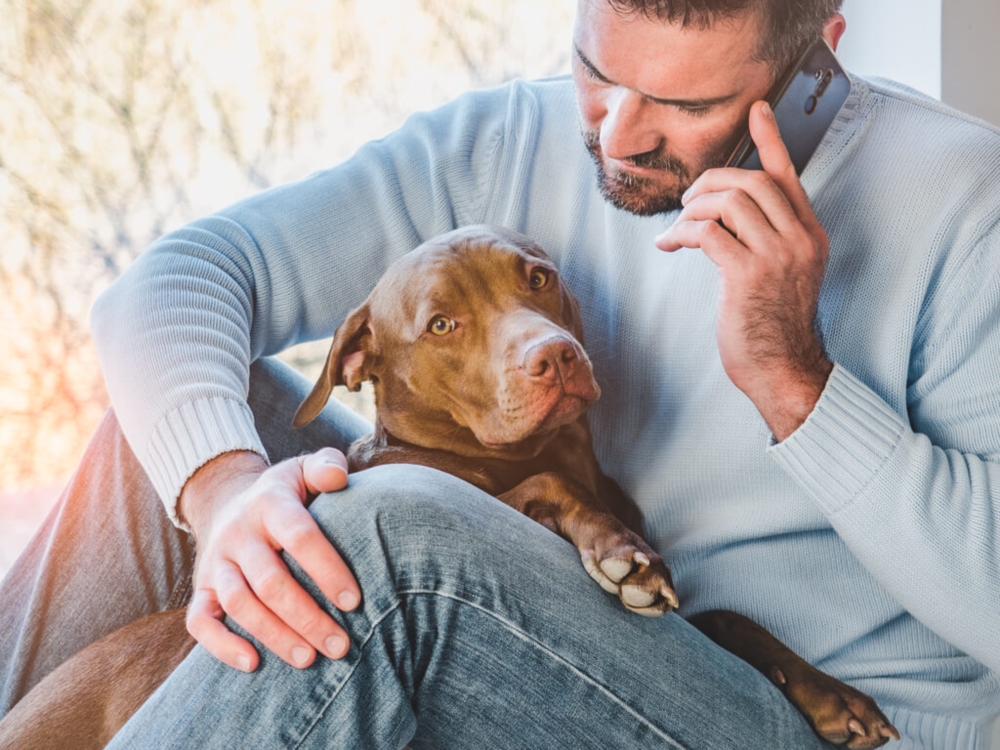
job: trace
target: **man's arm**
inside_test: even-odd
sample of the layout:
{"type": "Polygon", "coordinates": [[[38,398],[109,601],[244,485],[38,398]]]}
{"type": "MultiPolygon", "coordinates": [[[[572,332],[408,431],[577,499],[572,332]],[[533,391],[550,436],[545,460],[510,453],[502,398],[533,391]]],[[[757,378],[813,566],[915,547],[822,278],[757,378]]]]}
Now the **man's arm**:
{"type": "Polygon", "coordinates": [[[691,187],[683,199],[685,207],[675,224],[655,241],[660,249],[672,252],[684,247],[700,248],[719,268],[720,288],[716,331],[721,360],[730,379],[755,405],[780,443],[805,421],[819,399],[833,366],[825,355],[814,321],[830,243],[814,212],[785,149],[770,107],[760,101],[751,109],[750,128],[760,153],[764,171],[733,169],[707,171],[691,187]]]}
{"type": "Polygon", "coordinates": [[[225,612],[293,666],[311,663],[316,649],[335,657],[347,647],[329,640],[342,633],[291,578],[277,554],[286,549],[330,597],[356,588],[332,547],[321,537],[303,506],[310,484],[305,466],[290,461],[265,469],[266,455],[247,403],[250,363],[300,341],[329,335],[350,309],[361,302],[390,262],[428,237],[462,223],[480,223],[508,115],[506,91],[466,97],[438,111],[416,116],[398,133],[367,146],[348,162],[293,184],[269,190],[173,232],[158,241],[97,301],[91,324],[108,388],[124,433],[175,521],[193,529],[197,540],[196,591],[189,617],[189,629],[218,659],[248,669],[257,662],[250,644],[225,631],[219,620],[225,612]],[[183,487],[180,518],[175,507],[183,487]]]}
{"type": "Polygon", "coordinates": [[[990,634],[1000,626],[1000,462],[1000,382],[995,365],[1000,359],[1000,232],[993,226],[946,290],[953,297],[940,312],[934,340],[925,343],[919,381],[908,385],[908,415],[902,415],[844,368],[831,366],[812,327],[826,256],[826,239],[785,163],[774,124],[755,104],[750,122],[766,171],[749,176],[732,169],[708,172],[694,184],[678,222],[656,241],[661,248],[700,247],[719,267],[721,285],[718,324],[719,345],[728,374],[754,403],[774,433],[773,458],[807,491],[860,562],[903,607],[949,642],[994,670],[1000,670],[1000,645],[990,634]],[[788,197],[785,205],[774,195],[773,185],[788,197]],[[781,235],[799,238],[789,245],[781,235]]]}

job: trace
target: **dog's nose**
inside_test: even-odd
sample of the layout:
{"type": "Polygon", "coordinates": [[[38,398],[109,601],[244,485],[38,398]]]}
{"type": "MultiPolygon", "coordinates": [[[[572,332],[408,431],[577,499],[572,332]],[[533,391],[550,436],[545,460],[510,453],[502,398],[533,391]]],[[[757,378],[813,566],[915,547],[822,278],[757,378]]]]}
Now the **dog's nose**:
{"type": "Polygon", "coordinates": [[[576,367],[578,359],[578,353],[572,343],[564,339],[550,339],[531,346],[525,353],[523,364],[525,373],[530,377],[554,381],[561,379],[565,381],[576,367]]]}

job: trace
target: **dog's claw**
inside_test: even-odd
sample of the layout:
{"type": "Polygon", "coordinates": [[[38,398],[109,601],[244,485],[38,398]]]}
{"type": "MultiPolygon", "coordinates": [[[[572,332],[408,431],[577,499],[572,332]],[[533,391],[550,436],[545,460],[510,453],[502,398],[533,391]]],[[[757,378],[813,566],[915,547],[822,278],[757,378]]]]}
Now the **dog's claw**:
{"type": "Polygon", "coordinates": [[[880,726],[879,732],[881,736],[899,741],[901,737],[898,731],[894,726],[884,724],[880,726]]]}
{"type": "Polygon", "coordinates": [[[620,545],[615,547],[616,552],[627,551],[628,555],[609,556],[599,562],[597,552],[593,549],[580,549],[580,556],[585,570],[604,590],[617,595],[628,610],[646,616],[659,616],[678,607],[678,597],[671,587],[669,572],[658,557],[654,560],[651,554],[637,549],[628,550],[629,543],[624,551],[620,545]]]}

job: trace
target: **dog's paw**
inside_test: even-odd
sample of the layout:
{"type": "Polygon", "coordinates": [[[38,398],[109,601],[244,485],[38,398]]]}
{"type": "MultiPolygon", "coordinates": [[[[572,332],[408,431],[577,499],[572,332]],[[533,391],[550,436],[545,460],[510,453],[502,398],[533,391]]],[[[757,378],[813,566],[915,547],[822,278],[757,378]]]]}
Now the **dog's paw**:
{"type": "Polygon", "coordinates": [[[890,739],[900,740],[900,735],[880,710],[872,698],[824,673],[809,667],[793,672],[776,668],[771,670],[770,678],[784,693],[790,702],[802,713],[818,735],[832,744],[846,747],[852,750],[868,750],[882,746],[890,739]]]}
{"type": "Polygon", "coordinates": [[[661,558],[645,545],[630,538],[631,534],[605,549],[580,549],[581,559],[588,574],[607,591],[617,595],[627,609],[645,616],[658,616],[677,608],[679,604],[668,568],[661,558]]]}

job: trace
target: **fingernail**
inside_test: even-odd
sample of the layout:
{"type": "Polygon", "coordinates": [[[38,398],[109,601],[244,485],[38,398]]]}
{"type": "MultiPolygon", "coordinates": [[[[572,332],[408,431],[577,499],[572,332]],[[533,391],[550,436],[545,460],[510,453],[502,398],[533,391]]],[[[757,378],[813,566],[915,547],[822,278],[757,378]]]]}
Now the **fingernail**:
{"type": "Polygon", "coordinates": [[[772,118],[773,114],[772,110],[769,104],[765,101],[761,109],[761,113],[768,119],[772,118]]]}
{"type": "Polygon", "coordinates": [[[692,187],[689,187],[682,196],[681,201],[682,205],[686,205],[691,195],[692,191],[692,187]]]}
{"type": "Polygon", "coordinates": [[[328,654],[333,658],[340,658],[345,655],[349,647],[349,643],[343,636],[337,635],[333,635],[326,639],[325,644],[328,654]]]}
{"type": "Polygon", "coordinates": [[[349,611],[354,609],[359,603],[359,598],[353,592],[345,591],[338,595],[337,600],[338,608],[344,611],[349,611]]]}
{"type": "Polygon", "coordinates": [[[309,661],[310,655],[309,649],[301,646],[293,648],[291,654],[294,664],[298,666],[304,666],[309,661]]]}
{"type": "Polygon", "coordinates": [[[236,667],[241,671],[249,673],[251,670],[251,661],[249,657],[245,655],[239,655],[236,660],[236,667]]]}

